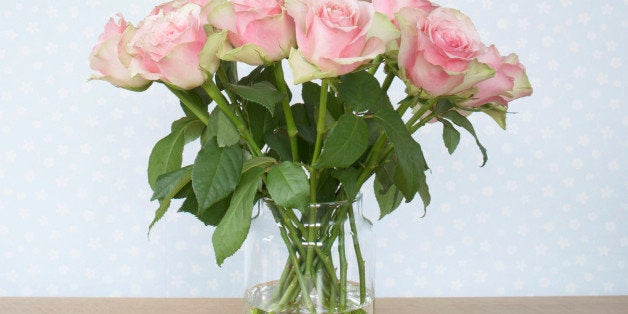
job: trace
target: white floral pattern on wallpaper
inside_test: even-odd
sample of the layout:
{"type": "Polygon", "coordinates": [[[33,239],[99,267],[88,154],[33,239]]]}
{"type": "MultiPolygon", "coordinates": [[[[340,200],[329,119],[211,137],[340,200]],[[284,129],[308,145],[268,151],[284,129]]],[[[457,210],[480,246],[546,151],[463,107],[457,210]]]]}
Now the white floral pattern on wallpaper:
{"type": "MultiPolygon", "coordinates": [[[[535,88],[534,96],[512,103],[508,131],[503,132],[486,117],[473,118],[490,158],[486,167],[480,168],[481,158],[473,141],[467,137],[453,156],[448,155],[440,140],[441,127],[436,125],[419,134],[432,171],[428,178],[434,198],[425,218],[418,202],[403,205],[399,211],[377,223],[377,295],[382,296],[447,296],[628,294],[628,179],[626,165],[628,115],[621,109],[628,95],[625,78],[627,49],[623,35],[628,31],[628,1],[537,0],[521,1],[464,0],[439,3],[460,8],[472,18],[486,41],[495,43],[503,53],[518,51],[535,88]]],[[[119,10],[136,22],[158,2],[145,1],[64,0],[56,1],[1,1],[0,56],[0,296],[241,296],[242,255],[233,256],[222,269],[215,266],[211,242],[211,230],[184,214],[169,213],[147,239],[147,227],[155,209],[146,180],[146,163],[152,144],[167,133],[172,116],[180,113],[175,100],[159,87],[141,94],[114,89],[104,82],[87,82],[89,72],[86,58],[105,21],[119,10]]],[[[375,198],[367,192],[364,203],[376,217],[375,198]]],[[[393,85],[402,93],[402,84],[393,85]]]]}

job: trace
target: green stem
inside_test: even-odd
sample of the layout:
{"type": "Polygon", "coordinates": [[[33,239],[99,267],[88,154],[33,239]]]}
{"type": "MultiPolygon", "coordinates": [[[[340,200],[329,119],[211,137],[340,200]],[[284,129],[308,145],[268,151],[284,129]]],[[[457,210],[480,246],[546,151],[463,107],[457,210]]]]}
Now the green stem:
{"type": "MultiPolygon", "coordinates": [[[[325,122],[327,102],[327,97],[329,85],[329,81],[327,79],[323,79],[321,88],[319,108],[318,118],[316,127],[317,133],[314,151],[311,164],[314,165],[320,155],[323,136],[325,129],[325,122]]],[[[314,226],[316,221],[316,212],[318,208],[310,206],[308,210],[308,218],[310,226],[308,230],[307,241],[309,245],[308,247],[306,259],[306,277],[311,276],[312,272],[311,273],[312,262],[314,254],[314,248],[313,243],[315,239],[315,230],[314,226]]],[[[317,171],[313,168],[310,169],[310,203],[315,204],[317,199],[316,195],[318,176],[317,171]]]]}
{"type": "Polygon", "coordinates": [[[372,62],[372,67],[366,71],[372,75],[376,73],[383,60],[382,55],[378,55],[372,62]]]}
{"type": "Polygon", "coordinates": [[[232,103],[235,103],[237,98],[235,96],[229,89],[226,85],[231,84],[231,83],[228,78],[224,69],[225,68],[219,67],[217,74],[218,77],[224,87],[225,91],[227,94],[229,98],[232,103]]]}
{"type": "MultiPolygon", "coordinates": [[[[325,120],[327,112],[327,98],[329,85],[329,81],[326,79],[322,80],[321,88],[319,108],[317,124],[316,127],[317,133],[312,161],[311,164],[314,165],[317,161],[319,156],[320,156],[322,144],[323,134],[325,130],[325,120]]],[[[315,202],[315,199],[312,201],[315,202]]]]}
{"type": "MultiPolygon", "coordinates": [[[[283,209],[278,207],[277,210],[279,214],[281,219],[280,223],[288,230],[288,234],[298,251],[301,256],[305,255],[305,250],[301,242],[301,238],[298,238],[297,233],[295,228],[291,223],[289,218],[286,214],[283,209]]],[[[286,210],[287,213],[291,210],[286,210]]]]}
{"type": "Polygon", "coordinates": [[[206,125],[208,124],[208,113],[203,110],[188,96],[187,92],[178,89],[167,84],[164,84],[186,107],[202,122],[206,125]]]}
{"type": "Polygon", "coordinates": [[[293,162],[297,162],[300,160],[299,155],[297,143],[297,135],[298,131],[296,127],[295,121],[292,114],[290,106],[290,101],[286,87],[285,79],[281,61],[275,63],[274,68],[274,73],[277,86],[280,92],[284,93],[284,97],[282,101],[282,106],[284,114],[286,121],[287,130],[289,138],[293,162]]]}
{"type": "Polygon", "coordinates": [[[240,134],[248,144],[251,151],[254,156],[262,156],[261,150],[259,148],[248,130],[244,124],[233,112],[230,108],[228,103],[224,96],[220,91],[216,85],[212,80],[207,80],[202,86],[211,98],[215,101],[217,105],[234,125],[240,134]]]}
{"type": "Polygon", "coordinates": [[[316,214],[318,207],[310,205],[308,210],[309,214],[309,225],[305,227],[308,232],[306,241],[307,243],[306,261],[305,266],[306,267],[305,272],[305,277],[309,279],[313,278],[312,266],[315,250],[314,251],[315,245],[316,230],[315,224],[316,226],[316,214]]]}
{"type": "Polygon", "coordinates": [[[280,227],[281,236],[288,250],[289,257],[295,270],[295,274],[298,283],[301,288],[302,293],[300,294],[305,301],[305,306],[310,312],[315,313],[315,308],[310,296],[308,285],[308,283],[304,277],[299,270],[299,261],[297,257],[293,246],[289,239],[285,229],[286,228],[280,227]]]}
{"type": "Polygon", "coordinates": [[[393,71],[389,72],[385,78],[385,79],[382,84],[382,89],[387,92],[396,76],[396,75],[393,71]]]}
{"type": "Polygon", "coordinates": [[[379,159],[380,152],[386,144],[386,136],[382,133],[378,138],[372,148],[367,158],[367,160],[358,178],[357,183],[357,187],[360,188],[363,183],[369,178],[372,173],[377,167],[379,159]]]}
{"type": "MultiPolygon", "coordinates": [[[[406,125],[410,133],[413,134],[421,127],[434,118],[437,117],[437,114],[430,114],[422,119],[416,124],[412,126],[406,125]]],[[[385,161],[392,152],[394,147],[388,144],[382,151],[372,164],[376,165],[385,161]]],[[[365,167],[360,175],[359,179],[357,186],[359,187],[372,175],[372,171],[374,171],[376,167],[373,166],[367,171],[368,168],[365,167]]]]}
{"type": "Polygon", "coordinates": [[[422,119],[416,124],[409,128],[410,133],[412,134],[415,132],[424,125],[431,120],[437,117],[439,115],[435,114],[431,114],[422,119]]]}
{"type": "Polygon", "coordinates": [[[335,269],[331,261],[330,256],[328,256],[317,247],[316,252],[319,257],[319,260],[322,262],[328,276],[332,283],[330,286],[331,289],[330,294],[330,299],[331,303],[329,304],[329,308],[331,309],[335,308],[336,304],[336,297],[337,291],[336,293],[337,288],[336,288],[339,283],[338,279],[336,277],[335,273],[335,269]]]}
{"type": "Polygon", "coordinates": [[[401,116],[403,116],[408,109],[412,106],[415,106],[418,102],[419,101],[418,97],[416,97],[411,101],[403,101],[400,106],[396,109],[397,113],[401,116]]]}
{"type": "Polygon", "coordinates": [[[276,300],[284,293],[287,288],[287,286],[286,286],[289,282],[288,280],[292,272],[293,268],[290,258],[289,257],[286,261],[282,274],[279,280],[278,285],[275,289],[273,293],[272,300],[276,300]]]}
{"type": "MultiPolygon", "coordinates": [[[[432,109],[433,105],[434,104],[423,104],[413,115],[406,123],[406,128],[409,130],[413,129],[410,127],[417,121],[422,118],[423,115],[428,111],[432,109]]],[[[410,132],[413,133],[415,132],[410,132]]]]}
{"type": "Polygon", "coordinates": [[[286,213],[287,215],[290,219],[296,226],[299,231],[300,231],[302,236],[306,235],[307,233],[306,229],[303,226],[296,215],[295,215],[293,211],[287,210],[286,213]]]}
{"type": "Polygon", "coordinates": [[[346,309],[347,295],[347,267],[348,265],[346,257],[345,244],[345,233],[344,222],[340,221],[340,226],[338,238],[338,244],[339,262],[340,272],[339,303],[339,310],[343,311],[346,309]]]}
{"type": "Polygon", "coordinates": [[[358,233],[354,215],[353,210],[348,211],[349,216],[352,239],[358,265],[359,276],[360,296],[360,304],[364,303],[366,299],[366,285],[365,266],[365,262],[362,254],[358,237],[358,233]]]}
{"type": "MultiPolygon", "coordinates": [[[[372,174],[381,162],[384,162],[393,148],[392,146],[386,144],[386,138],[385,134],[380,134],[367,158],[367,160],[358,178],[357,187],[361,187],[372,174]]],[[[425,104],[416,112],[412,116],[409,121],[413,123],[422,116],[433,106],[429,104],[425,104]]],[[[411,101],[403,102],[397,110],[400,115],[403,115],[408,108],[417,104],[419,100],[417,97],[415,100],[411,101]]],[[[412,135],[418,128],[434,117],[430,116],[420,122],[416,128],[411,127],[412,123],[407,123],[406,127],[412,135]]]]}

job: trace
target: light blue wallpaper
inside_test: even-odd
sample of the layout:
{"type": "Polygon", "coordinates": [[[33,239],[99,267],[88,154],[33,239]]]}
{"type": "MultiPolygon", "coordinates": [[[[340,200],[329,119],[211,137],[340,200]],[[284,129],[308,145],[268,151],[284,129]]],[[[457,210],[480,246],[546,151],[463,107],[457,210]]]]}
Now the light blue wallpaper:
{"type": "MultiPolygon", "coordinates": [[[[461,9],[473,18],[486,43],[495,43],[502,53],[518,52],[535,88],[534,96],[512,103],[508,131],[503,132],[486,117],[473,116],[480,137],[489,151],[489,164],[480,169],[481,157],[471,138],[466,137],[453,157],[448,155],[440,140],[441,127],[435,125],[418,134],[433,172],[428,177],[434,198],[425,218],[418,201],[403,205],[396,213],[377,223],[377,296],[463,296],[628,294],[628,217],[626,157],[628,117],[622,107],[628,95],[626,77],[628,1],[616,0],[504,1],[468,0],[440,2],[461,9]]],[[[215,266],[210,240],[212,231],[185,214],[169,213],[147,239],[147,227],[156,206],[148,201],[151,193],[145,179],[147,159],[152,145],[168,131],[170,122],[181,114],[174,98],[159,86],[140,94],[118,90],[103,82],[88,82],[87,56],[107,19],[119,11],[137,23],[157,1],[56,0],[0,1],[0,296],[241,296],[242,256],[238,254],[227,261],[222,269],[215,266]]],[[[376,211],[374,196],[366,192],[365,203],[372,215],[376,211]]],[[[397,82],[395,86],[401,95],[403,87],[397,82]]]]}

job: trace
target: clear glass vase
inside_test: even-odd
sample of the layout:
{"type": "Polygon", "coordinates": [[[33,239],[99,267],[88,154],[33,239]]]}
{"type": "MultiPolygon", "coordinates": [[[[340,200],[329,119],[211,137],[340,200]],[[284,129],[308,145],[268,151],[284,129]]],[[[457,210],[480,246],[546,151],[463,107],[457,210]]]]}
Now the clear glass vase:
{"type": "Polygon", "coordinates": [[[344,201],[312,204],[304,211],[276,206],[271,199],[260,200],[255,206],[250,231],[245,246],[245,274],[246,278],[245,307],[245,314],[286,313],[353,313],[360,314],[373,313],[374,289],[373,285],[374,249],[375,245],[371,222],[363,216],[361,195],[352,202],[344,201]]]}

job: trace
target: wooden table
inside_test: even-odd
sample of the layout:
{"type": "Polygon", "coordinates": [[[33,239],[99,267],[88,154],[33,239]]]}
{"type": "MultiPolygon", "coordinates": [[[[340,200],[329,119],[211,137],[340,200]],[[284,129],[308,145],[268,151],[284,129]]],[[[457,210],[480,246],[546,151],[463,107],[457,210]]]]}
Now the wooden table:
{"type": "MultiPolygon", "coordinates": [[[[375,314],[420,314],[424,313],[497,314],[523,314],[532,313],[555,314],[628,314],[628,296],[607,296],[603,297],[512,297],[470,298],[380,298],[376,299],[375,314]]],[[[85,314],[108,313],[120,314],[131,313],[144,313],[148,314],[165,313],[179,313],[192,314],[196,313],[219,314],[243,314],[243,299],[177,299],[153,298],[0,298],[0,313],[5,314],[58,313],[85,314]]]]}

